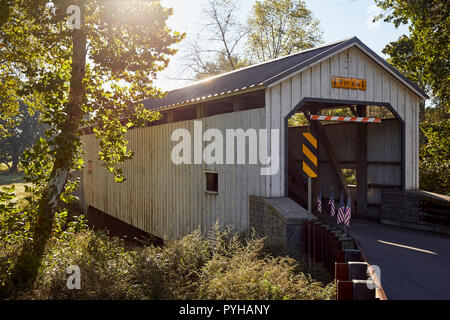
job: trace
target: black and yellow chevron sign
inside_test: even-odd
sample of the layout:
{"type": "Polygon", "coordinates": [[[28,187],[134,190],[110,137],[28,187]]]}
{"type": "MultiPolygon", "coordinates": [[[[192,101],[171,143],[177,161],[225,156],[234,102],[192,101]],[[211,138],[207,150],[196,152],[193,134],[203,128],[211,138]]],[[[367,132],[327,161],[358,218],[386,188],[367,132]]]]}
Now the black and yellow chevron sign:
{"type": "Polygon", "coordinates": [[[306,132],[303,135],[303,142],[302,146],[303,158],[303,171],[310,177],[315,179],[318,175],[318,154],[317,150],[318,146],[316,134],[312,133],[306,132]]]}

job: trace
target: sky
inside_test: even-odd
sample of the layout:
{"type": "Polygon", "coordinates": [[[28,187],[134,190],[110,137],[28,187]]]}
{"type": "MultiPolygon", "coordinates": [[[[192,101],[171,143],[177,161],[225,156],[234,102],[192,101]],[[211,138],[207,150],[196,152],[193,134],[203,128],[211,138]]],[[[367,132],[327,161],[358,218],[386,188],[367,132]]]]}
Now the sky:
{"type": "MultiPolygon", "coordinates": [[[[372,17],[380,12],[376,6],[374,0],[304,0],[307,6],[319,21],[325,43],[332,42],[355,36],[381,56],[386,58],[381,51],[389,42],[397,40],[402,34],[408,34],[407,25],[396,29],[393,24],[382,22],[371,23],[372,17]]],[[[208,4],[208,0],[162,0],[163,6],[174,8],[174,14],[168,20],[169,27],[180,32],[186,32],[188,37],[201,31],[202,12],[208,4]]],[[[163,90],[171,90],[193,82],[177,80],[180,76],[180,71],[183,67],[184,61],[183,43],[176,46],[180,51],[172,57],[168,68],[159,75],[155,84],[163,90]]],[[[252,8],[255,0],[239,0],[239,19],[244,23],[252,8]]]]}

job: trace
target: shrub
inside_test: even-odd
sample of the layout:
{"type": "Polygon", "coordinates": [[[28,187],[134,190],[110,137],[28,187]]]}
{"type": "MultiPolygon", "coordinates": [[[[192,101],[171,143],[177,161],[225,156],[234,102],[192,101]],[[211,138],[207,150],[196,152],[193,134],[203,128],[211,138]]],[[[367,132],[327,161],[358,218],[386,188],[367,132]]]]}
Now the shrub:
{"type": "MultiPolygon", "coordinates": [[[[27,252],[33,240],[32,227],[36,222],[36,208],[31,205],[29,201],[15,197],[15,189],[13,185],[10,187],[4,187],[0,189],[0,298],[8,297],[17,293],[16,284],[13,283],[13,275],[16,267],[20,261],[24,273],[39,262],[29,257],[22,260],[19,259],[22,252],[27,252]]],[[[67,241],[71,241],[80,231],[87,230],[87,223],[83,216],[75,216],[69,222],[67,211],[61,211],[56,214],[52,234],[51,243],[60,243],[60,246],[67,241]]],[[[17,282],[26,282],[23,273],[15,273],[17,282]]],[[[54,245],[50,246],[49,253],[53,253],[54,245]]]]}
{"type": "MultiPolygon", "coordinates": [[[[334,284],[324,286],[299,270],[299,267],[294,260],[284,257],[274,257],[263,252],[264,240],[251,236],[242,237],[229,231],[217,231],[209,237],[203,237],[198,230],[180,240],[168,242],[164,247],[155,247],[151,245],[129,248],[121,239],[111,238],[106,234],[90,230],[78,231],[67,231],[59,238],[52,238],[42,263],[38,278],[31,290],[20,293],[17,297],[23,299],[332,299],[334,295],[334,284]],[[68,290],[66,286],[67,277],[66,270],[69,265],[78,265],[81,271],[81,290],[68,290]]],[[[0,256],[4,258],[18,251],[11,243],[8,247],[0,247],[0,256]]]]}
{"type": "Polygon", "coordinates": [[[420,165],[419,169],[420,175],[419,180],[421,189],[441,194],[450,195],[450,119],[445,119],[435,123],[425,123],[421,124],[421,128],[425,135],[428,142],[420,148],[420,165]]]}
{"type": "Polygon", "coordinates": [[[249,300],[256,299],[330,299],[333,295],[333,286],[324,287],[321,283],[315,281],[309,276],[301,272],[295,272],[297,265],[295,260],[285,257],[274,257],[261,254],[264,246],[263,239],[247,238],[243,244],[237,237],[233,237],[227,244],[232,250],[226,251],[221,254],[216,254],[205,265],[200,276],[199,299],[245,299],[249,300]]]}

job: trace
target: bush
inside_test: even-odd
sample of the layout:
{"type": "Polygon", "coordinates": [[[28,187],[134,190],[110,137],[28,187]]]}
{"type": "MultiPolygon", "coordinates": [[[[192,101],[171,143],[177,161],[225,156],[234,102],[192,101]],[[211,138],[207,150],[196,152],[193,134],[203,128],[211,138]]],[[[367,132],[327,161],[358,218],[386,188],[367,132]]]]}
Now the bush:
{"type": "Polygon", "coordinates": [[[285,257],[275,257],[261,254],[264,244],[262,239],[253,238],[247,239],[242,243],[237,237],[233,237],[225,244],[232,250],[225,250],[219,254],[215,254],[205,265],[200,276],[199,299],[244,299],[248,300],[257,299],[332,299],[334,294],[333,285],[324,288],[322,284],[313,280],[310,276],[295,270],[298,266],[295,260],[285,257]]]}
{"type": "MultiPolygon", "coordinates": [[[[246,237],[234,235],[229,231],[217,231],[207,238],[196,231],[180,240],[168,242],[163,248],[150,245],[128,248],[122,240],[90,230],[66,232],[59,239],[53,238],[49,244],[36,282],[31,290],[19,294],[14,298],[27,299],[334,299],[334,284],[324,286],[307,275],[299,271],[299,267],[294,260],[284,257],[276,257],[263,253],[264,241],[253,236],[246,237]],[[68,290],[66,286],[67,277],[66,268],[72,265],[80,266],[81,273],[81,290],[68,290]]],[[[0,258],[7,259],[19,249],[11,243],[7,246],[0,246],[0,258]]]]}
{"type": "Polygon", "coordinates": [[[31,227],[36,221],[36,209],[26,201],[21,205],[14,201],[14,188],[4,188],[0,193],[0,298],[37,299],[332,299],[334,295],[334,285],[323,286],[320,282],[314,280],[292,258],[272,256],[264,246],[264,240],[252,235],[236,235],[230,228],[219,232],[218,227],[205,238],[198,230],[179,240],[166,243],[164,247],[156,247],[149,244],[138,247],[129,247],[120,238],[111,238],[107,234],[89,230],[83,217],[75,217],[70,222],[66,211],[60,211],[56,215],[51,236],[41,261],[18,259],[22,252],[26,253],[33,239],[31,227]],[[68,290],[67,285],[67,267],[77,265],[81,271],[81,290],[68,290]],[[23,291],[23,284],[29,283],[26,270],[40,262],[38,275],[31,288],[23,291]],[[18,274],[14,272],[18,261],[25,271],[18,274]]]}
{"type": "MultiPolygon", "coordinates": [[[[14,195],[15,188],[12,186],[0,188],[0,299],[9,297],[16,294],[17,286],[21,283],[14,283],[13,274],[16,276],[16,282],[20,282],[27,283],[24,274],[40,261],[28,257],[22,260],[20,258],[22,251],[26,253],[29,249],[33,240],[32,227],[36,222],[36,207],[32,205],[25,199],[19,199],[14,195]],[[20,272],[16,272],[16,268],[19,264],[24,267],[20,272]]],[[[87,222],[83,216],[75,216],[69,221],[67,211],[62,210],[56,214],[52,234],[51,243],[63,243],[72,239],[82,230],[87,230],[87,222]]],[[[52,246],[48,252],[52,254],[52,246]]]]}
{"type": "Polygon", "coordinates": [[[419,172],[420,189],[442,194],[446,195],[450,195],[450,119],[446,119],[435,123],[425,123],[421,124],[421,128],[425,135],[428,142],[420,148],[420,163],[419,172]]]}

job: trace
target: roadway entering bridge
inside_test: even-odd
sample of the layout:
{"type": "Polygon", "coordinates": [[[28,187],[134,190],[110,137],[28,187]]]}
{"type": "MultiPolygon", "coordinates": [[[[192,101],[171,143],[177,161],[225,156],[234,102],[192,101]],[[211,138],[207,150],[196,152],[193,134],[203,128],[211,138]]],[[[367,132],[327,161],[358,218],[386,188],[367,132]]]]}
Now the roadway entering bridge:
{"type": "Polygon", "coordinates": [[[366,260],[370,264],[379,266],[381,270],[381,283],[388,299],[450,299],[450,235],[407,229],[360,220],[352,219],[349,232],[359,246],[366,260]]]}

